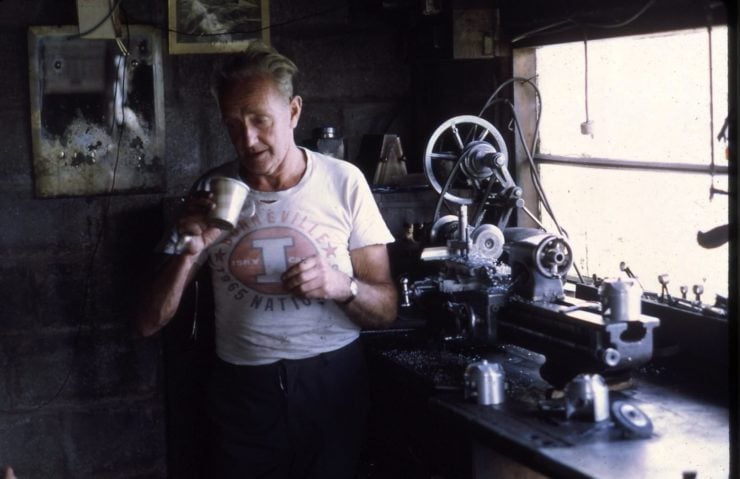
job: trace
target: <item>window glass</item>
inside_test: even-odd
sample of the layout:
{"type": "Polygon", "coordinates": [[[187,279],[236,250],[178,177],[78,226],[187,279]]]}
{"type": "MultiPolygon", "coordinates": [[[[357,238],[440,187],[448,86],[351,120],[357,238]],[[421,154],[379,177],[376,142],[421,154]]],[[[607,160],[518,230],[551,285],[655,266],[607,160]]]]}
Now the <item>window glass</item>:
{"type": "MultiPolygon", "coordinates": [[[[705,289],[704,302],[713,304],[715,293],[727,297],[728,245],[706,250],[697,243],[697,234],[727,223],[728,196],[716,195],[710,202],[707,175],[681,173],[607,169],[541,164],[540,169],[548,198],[558,221],[567,232],[574,252],[575,263],[583,276],[624,277],[619,266],[623,260],[639,279],[646,291],[661,292],[658,275],[669,274],[669,292],[678,298],[680,285],[688,285],[690,292],[694,284],[702,284],[705,289]]],[[[716,186],[726,188],[726,176],[716,186]]],[[[549,220],[546,224],[550,231],[556,231],[549,220]]]]}
{"type": "MultiPolygon", "coordinates": [[[[710,160],[709,43],[707,30],[692,30],[659,35],[588,41],[588,99],[589,119],[593,124],[593,136],[581,134],[580,125],[586,120],[584,42],[541,47],[536,50],[537,80],[543,101],[539,152],[549,154],[678,163],[708,164],[710,160]]],[[[715,136],[719,131],[727,115],[728,96],[727,81],[727,27],[714,27],[712,31],[714,116],[715,136]]],[[[715,149],[715,162],[726,165],[723,147],[715,149]]]]}
{"type": "MultiPolygon", "coordinates": [[[[710,135],[709,42],[706,29],[649,36],[620,38],[588,42],[588,96],[589,118],[593,123],[593,136],[581,134],[580,124],[586,120],[584,78],[584,42],[543,47],[536,49],[537,81],[543,100],[539,153],[561,156],[602,158],[709,166],[713,144],[716,165],[727,166],[725,144],[716,139],[727,114],[727,28],[712,28],[714,120],[714,138],[710,135]]],[[[728,223],[728,200],[726,195],[715,195],[710,201],[710,186],[727,191],[727,176],[692,173],[579,167],[560,164],[539,164],[543,185],[560,224],[569,234],[578,268],[584,276],[615,277],[624,275],[619,268],[620,261],[626,262],[647,291],[660,292],[658,275],[669,274],[669,293],[679,297],[679,286],[701,284],[705,287],[704,303],[713,303],[715,294],[728,295],[728,246],[705,249],[697,243],[697,233],[728,223]]]]}

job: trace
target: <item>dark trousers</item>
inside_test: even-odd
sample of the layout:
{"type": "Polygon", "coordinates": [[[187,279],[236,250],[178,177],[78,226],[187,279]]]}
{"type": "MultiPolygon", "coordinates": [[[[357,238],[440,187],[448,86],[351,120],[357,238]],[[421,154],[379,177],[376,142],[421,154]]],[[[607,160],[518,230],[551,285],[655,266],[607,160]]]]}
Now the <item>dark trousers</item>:
{"type": "Polygon", "coordinates": [[[359,340],[341,349],[304,360],[283,360],[266,366],[237,366],[218,360],[213,372],[208,395],[208,408],[212,426],[211,451],[213,476],[222,479],[350,479],[354,477],[365,434],[369,392],[365,362],[359,340]]]}

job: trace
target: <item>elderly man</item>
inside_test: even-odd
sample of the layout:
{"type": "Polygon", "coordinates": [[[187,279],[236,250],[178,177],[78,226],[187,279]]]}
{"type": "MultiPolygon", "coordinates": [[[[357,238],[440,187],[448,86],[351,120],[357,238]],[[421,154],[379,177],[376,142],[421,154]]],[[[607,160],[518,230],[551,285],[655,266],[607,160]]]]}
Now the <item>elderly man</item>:
{"type": "Polygon", "coordinates": [[[395,320],[398,296],[391,279],[386,244],[393,241],[361,172],[353,165],[296,146],[293,133],[302,109],[302,98],[293,94],[293,75],[298,71],[292,61],[263,45],[254,42],[246,51],[229,60],[214,74],[213,91],[238,158],[207,173],[197,182],[180,215],[171,242],[163,250],[173,253],[159,272],[147,294],[137,322],[142,335],[153,335],[175,315],[185,288],[200,265],[209,262],[214,290],[217,358],[210,384],[208,406],[214,427],[213,452],[214,477],[243,479],[252,477],[344,479],[353,478],[362,442],[368,397],[364,360],[358,341],[360,329],[382,327],[395,320]],[[214,206],[212,195],[200,191],[214,175],[238,178],[250,187],[249,200],[235,229],[226,232],[208,225],[206,215],[214,206]],[[174,246],[184,234],[189,238],[178,251],[174,246]]]}

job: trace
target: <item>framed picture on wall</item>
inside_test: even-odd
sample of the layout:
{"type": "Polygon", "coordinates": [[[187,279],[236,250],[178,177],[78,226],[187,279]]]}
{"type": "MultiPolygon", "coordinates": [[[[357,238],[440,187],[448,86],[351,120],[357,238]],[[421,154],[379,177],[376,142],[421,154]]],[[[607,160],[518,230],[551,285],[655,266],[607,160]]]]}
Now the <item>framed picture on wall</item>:
{"type": "Polygon", "coordinates": [[[258,39],[269,44],[269,0],[168,0],[169,16],[169,54],[223,53],[240,51],[251,41],[258,39]]]}

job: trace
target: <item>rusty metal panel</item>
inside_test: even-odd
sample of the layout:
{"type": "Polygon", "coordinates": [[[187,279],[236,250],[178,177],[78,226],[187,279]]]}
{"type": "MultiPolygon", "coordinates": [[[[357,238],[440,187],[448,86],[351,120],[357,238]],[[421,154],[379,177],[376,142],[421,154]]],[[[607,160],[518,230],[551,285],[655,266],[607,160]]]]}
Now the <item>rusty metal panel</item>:
{"type": "Polygon", "coordinates": [[[84,39],[79,37],[77,26],[31,27],[28,34],[34,181],[36,197],[82,196],[113,193],[162,191],[164,187],[164,102],[160,36],[158,31],[150,27],[130,26],[121,40],[84,39]]]}

